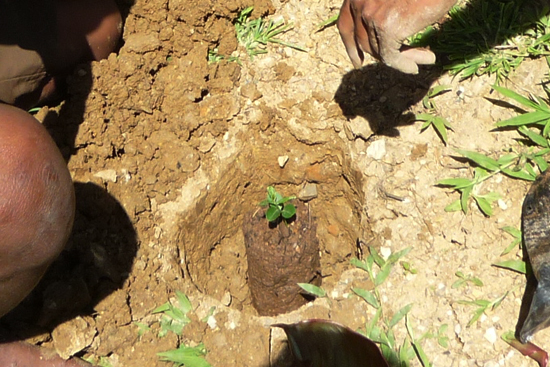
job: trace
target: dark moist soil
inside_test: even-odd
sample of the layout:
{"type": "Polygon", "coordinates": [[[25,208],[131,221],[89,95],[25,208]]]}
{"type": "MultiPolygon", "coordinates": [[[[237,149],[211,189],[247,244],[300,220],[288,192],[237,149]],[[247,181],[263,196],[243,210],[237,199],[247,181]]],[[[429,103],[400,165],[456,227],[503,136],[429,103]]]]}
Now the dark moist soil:
{"type": "Polygon", "coordinates": [[[308,297],[304,296],[303,291],[296,283],[309,283],[317,285],[321,285],[319,243],[316,232],[317,226],[308,204],[297,202],[296,207],[297,211],[295,217],[290,220],[288,224],[280,220],[276,223],[268,222],[262,209],[250,215],[251,220],[245,220],[243,226],[248,264],[248,281],[254,307],[260,315],[270,316],[284,313],[297,309],[308,301],[308,297]]]}

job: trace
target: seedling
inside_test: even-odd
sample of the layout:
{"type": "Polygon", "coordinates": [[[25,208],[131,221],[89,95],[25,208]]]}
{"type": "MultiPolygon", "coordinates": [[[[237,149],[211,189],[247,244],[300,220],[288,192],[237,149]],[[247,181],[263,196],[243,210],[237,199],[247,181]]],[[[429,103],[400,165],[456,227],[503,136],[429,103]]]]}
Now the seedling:
{"type": "Polygon", "coordinates": [[[460,193],[460,199],[455,201],[446,207],[444,211],[455,211],[462,210],[466,215],[468,211],[468,201],[472,196],[479,208],[487,216],[493,215],[492,203],[501,197],[498,193],[492,192],[485,194],[478,194],[478,186],[484,181],[498,174],[502,174],[515,179],[534,181],[539,173],[545,171],[548,167],[547,157],[550,153],[550,106],[541,98],[533,95],[525,97],[513,91],[494,85],[494,89],[505,96],[510,98],[533,111],[522,114],[507,120],[501,121],[496,124],[497,128],[507,128],[514,127],[518,129],[518,133],[527,140],[522,151],[511,150],[497,159],[475,152],[463,150],[455,150],[461,155],[477,166],[474,170],[474,179],[455,178],[440,180],[437,184],[441,186],[452,188],[460,193]]]}
{"type": "Polygon", "coordinates": [[[258,204],[262,207],[267,207],[266,217],[269,222],[276,222],[281,218],[285,221],[287,221],[293,217],[296,213],[296,209],[294,205],[287,202],[296,198],[295,196],[284,197],[279,193],[271,186],[267,186],[267,198],[258,204]]]}
{"type": "Polygon", "coordinates": [[[430,89],[422,101],[424,108],[429,112],[415,115],[415,119],[418,121],[425,121],[421,127],[421,132],[425,131],[428,127],[432,126],[446,146],[448,143],[447,130],[452,130],[452,127],[446,119],[438,115],[437,107],[433,98],[451,90],[450,86],[442,85],[430,89]]]}
{"type": "Polygon", "coordinates": [[[211,365],[203,358],[207,353],[206,349],[203,343],[198,344],[200,345],[193,347],[182,345],[177,349],[159,353],[157,354],[162,361],[175,362],[176,366],[195,367],[211,367],[211,365]]]}
{"type": "MultiPolygon", "coordinates": [[[[164,337],[168,332],[172,332],[181,337],[183,329],[191,320],[186,314],[192,310],[191,303],[186,295],[180,291],[176,291],[176,302],[169,301],[156,308],[153,312],[163,314],[160,322],[161,330],[158,337],[164,337]]],[[[204,358],[207,352],[203,344],[201,343],[194,347],[187,346],[181,343],[179,348],[163,352],[157,354],[162,361],[174,362],[175,366],[196,367],[212,367],[204,358]]],[[[210,311],[213,312],[212,308],[210,311]]]]}
{"type": "Polygon", "coordinates": [[[332,16],[318,25],[317,28],[318,28],[317,31],[320,31],[331,26],[335,25],[339,17],[339,13],[336,13],[336,14],[332,16]]]}
{"type": "MultiPolygon", "coordinates": [[[[406,305],[396,312],[391,319],[384,317],[384,309],[381,296],[378,288],[388,277],[394,265],[404,256],[410,252],[410,247],[394,253],[385,260],[379,255],[375,248],[369,247],[370,253],[368,257],[362,261],[356,259],[352,259],[351,264],[367,272],[371,280],[374,284],[374,289],[371,291],[360,288],[352,288],[352,291],[370,305],[376,309],[375,315],[365,326],[365,331],[359,331],[367,337],[380,345],[380,349],[391,367],[409,366],[412,359],[417,358],[423,366],[431,366],[429,361],[420,344],[421,340],[427,337],[433,337],[427,333],[419,339],[415,339],[413,329],[407,316],[413,306],[412,304],[406,305]],[[404,318],[408,332],[408,336],[400,344],[396,339],[393,330],[404,318]]],[[[445,337],[438,334],[441,339],[446,341],[445,337]]]]}
{"type": "Polygon", "coordinates": [[[275,37],[281,34],[288,31],[293,28],[291,24],[284,24],[283,20],[274,22],[273,20],[267,21],[261,18],[251,20],[250,17],[254,7],[249,7],[240,12],[235,22],[236,33],[238,42],[245,48],[251,59],[257,55],[267,53],[266,47],[268,43],[275,43],[301,51],[306,51],[303,47],[290,43],[281,40],[275,37]]]}
{"type": "Polygon", "coordinates": [[[191,319],[186,314],[193,309],[190,302],[186,295],[179,291],[176,291],[177,304],[169,301],[153,310],[153,314],[162,313],[162,317],[160,321],[161,330],[159,333],[159,337],[164,337],[169,331],[173,332],[177,335],[181,335],[184,326],[191,322],[191,319]]]}
{"type": "Polygon", "coordinates": [[[521,249],[522,237],[522,233],[519,229],[509,226],[502,228],[505,232],[513,236],[514,240],[505,248],[501,254],[502,257],[512,251],[515,247],[520,247],[517,249],[521,249]]]}
{"type": "Polygon", "coordinates": [[[298,283],[298,286],[302,288],[307,293],[316,297],[322,298],[327,296],[327,295],[326,291],[322,288],[318,286],[308,283],[298,283]]]}
{"type": "Polygon", "coordinates": [[[465,274],[458,270],[455,274],[459,279],[453,283],[451,287],[454,289],[457,289],[461,287],[466,285],[467,283],[471,283],[479,287],[483,286],[483,282],[478,278],[471,275],[466,276],[465,274]]]}
{"type": "MultiPolygon", "coordinates": [[[[526,274],[528,264],[524,261],[519,259],[509,259],[492,264],[493,266],[517,272],[522,274],[526,274]]],[[[511,252],[514,247],[518,247],[518,249],[521,249],[522,237],[522,232],[518,229],[509,226],[502,229],[515,238],[506,248],[501,254],[500,256],[503,256],[511,252]]]]}
{"type": "Polygon", "coordinates": [[[468,321],[467,327],[469,327],[475,323],[481,316],[485,312],[493,310],[499,306],[509,293],[509,290],[505,294],[499,297],[492,301],[482,299],[471,301],[465,300],[461,300],[457,302],[460,304],[478,306],[469,322],[468,321]]]}

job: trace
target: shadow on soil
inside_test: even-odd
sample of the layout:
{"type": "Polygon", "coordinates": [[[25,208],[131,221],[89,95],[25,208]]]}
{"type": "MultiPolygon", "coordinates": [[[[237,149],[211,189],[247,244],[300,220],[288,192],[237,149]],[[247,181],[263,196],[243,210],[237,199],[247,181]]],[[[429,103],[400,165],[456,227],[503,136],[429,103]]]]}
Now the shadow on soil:
{"type": "Polygon", "coordinates": [[[340,106],[344,115],[350,119],[360,116],[367,120],[372,130],[376,134],[391,136],[399,136],[398,126],[414,123],[414,114],[407,109],[422,100],[434,82],[446,72],[441,67],[450,68],[455,64],[483,54],[510,37],[520,34],[548,12],[542,1],[530,2],[523,0],[516,0],[515,4],[523,4],[521,10],[518,14],[511,12],[512,1],[492,0],[473,0],[469,6],[450,20],[442,24],[439,31],[433,31],[426,44],[435,52],[441,64],[437,67],[421,67],[418,75],[404,74],[381,64],[372,64],[345,74],[335,96],[335,100],[340,106]],[[486,16],[490,16],[492,20],[484,23],[480,20],[478,29],[464,26],[464,19],[486,16]],[[511,22],[514,26],[497,29],[487,28],[493,24],[500,24],[504,19],[511,22]],[[451,61],[449,54],[457,49],[464,50],[464,54],[451,61]],[[490,39],[484,38],[482,34],[490,35],[490,39]],[[445,32],[446,28],[453,32],[445,32]]]}
{"type": "Polygon", "coordinates": [[[0,332],[8,334],[10,339],[16,340],[35,336],[52,329],[57,325],[78,315],[90,315],[94,313],[94,306],[106,296],[122,286],[131,269],[137,249],[136,233],[128,216],[119,203],[101,187],[90,183],[75,183],[77,204],[74,229],[66,249],[52,265],[40,283],[23,302],[0,321],[0,332]]]}

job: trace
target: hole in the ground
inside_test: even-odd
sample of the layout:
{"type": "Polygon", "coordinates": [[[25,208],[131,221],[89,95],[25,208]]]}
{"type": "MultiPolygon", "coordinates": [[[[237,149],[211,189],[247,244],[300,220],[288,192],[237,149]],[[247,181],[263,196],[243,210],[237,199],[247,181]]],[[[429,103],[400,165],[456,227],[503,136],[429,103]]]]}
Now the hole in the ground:
{"type": "Polygon", "coordinates": [[[296,282],[308,283],[329,285],[337,280],[342,271],[349,267],[349,259],[355,255],[357,239],[369,237],[370,230],[362,219],[363,198],[361,176],[351,167],[350,160],[342,148],[333,143],[310,146],[297,141],[289,135],[281,134],[257,141],[253,138],[248,139],[249,145],[238,154],[217,182],[211,182],[206,193],[202,195],[193,208],[182,216],[178,234],[179,246],[183,251],[188,275],[199,290],[238,310],[265,315],[285,313],[297,308],[312,298],[304,297],[296,282]],[[282,223],[271,229],[257,203],[266,198],[266,187],[272,185],[285,196],[298,195],[306,183],[315,183],[319,196],[305,203],[295,200],[298,210],[295,220],[288,225],[282,223]],[[277,160],[282,156],[289,156],[288,162],[281,168],[277,160]],[[283,242],[290,237],[291,242],[283,242]]]}

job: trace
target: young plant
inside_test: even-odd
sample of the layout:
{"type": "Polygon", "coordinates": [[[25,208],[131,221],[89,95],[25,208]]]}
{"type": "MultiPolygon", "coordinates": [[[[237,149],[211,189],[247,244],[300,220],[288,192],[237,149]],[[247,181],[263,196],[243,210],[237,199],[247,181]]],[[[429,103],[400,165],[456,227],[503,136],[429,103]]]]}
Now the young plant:
{"type": "Polygon", "coordinates": [[[475,310],[473,315],[469,322],[468,321],[467,327],[469,327],[475,323],[481,316],[485,312],[493,310],[499,306],[509,293],[511,291],[507,291],[505,294],[499,297],[492,301],[481,299],[472,301],[466,300],[461,300],[457,302],[460,304],[477,306],[478,308],[475,310]]]}
{"type": "Polygon", "coordinates": [[[448,121],[442,117],[438,115],[437,107],[433,98],[451,90],[450,86],[441,85],[430,89],[422,101],[424,108],[429,112],[415,115],[415,119],[418,121],[425,121],[421,127],[421,132],[425,131],[428,127],[432,126],[446,146],[448,143],[447,130],[452,130],[452,127],[448,121]]]}
{"type": "MultiPolygon", "coordinates": [[[[183,329],[191,320],[186,314],[192,310],[191,303],[186,295],[180,291],[176,291],[176,296],[177,302],[173,302],[169,301],[156,308],[153,312],[163,314],[160,322],[161,330],[158,337],[164,337],[168,332],[172,332],[181,337],[183,329]]],[[[203,344],[201,343],[194,347],[187,346],[181,343],[179,348],[163,352],[157,354],[162,361],[174,362],[175,366],[196,367],[212,367],[204,358],[207,352],[203,344]]]]}
{"type": "Polygon", "coordinates": [[[185,294],[177,290],[176,292],[177,303],[167,302],[153,310],[153,314],[161,313],[162,317],[160,321],[161,330],[159,333],[159,337],[164,337],[168,332],[172,332],[177,335],[181,335],[184,326],[191,322],[191,320],[187,315],[188,312],[192,310],[192,306],[189,300],[185,294]]]}
{"type": "Polygon", "coordinates": [[[366,323],[364,332],[361,331],[365,336],[380,345],[382,353],[390,366],[395,367],[409,366],[410,362],[416,356],[423,366],[431,366],[420,344],[421,340],[428,336],[428,334],[419,339],[415,339],[410,322],[406,319],[413,305],[409,304],[403,307],[395,313],[391,319],[384,317],[384,310],[379,287],[388,277],[394,265],[404,256],[410,252],[410,248],[394,253],[385,260],[379,255],[375,248],[369,247],[370,253],[368,257],[362,261],[357,259],[352,259],[351,264],[367,272],[374,285],[373,291],[366,290],[361,288],[352,288],[352,291],[370,305],[376,309],[375,315],[370,321],[366,323]],[[406,326],[409,333],[409,337],[405,338],[400,344],[396,339],[393,329],[404,317],[406,320],[406,326]]]}
{"type": "Polygon", "coordinates": [[[292,218],[296,214],[296,209],[294,205],[287,202],[296,198],[295,196],[284,197],[279,193],[271,186],[267,186],[267,198],[260,202],[259,205],[262,207],[267,207],[266,217],[269,222],[276,222],[281,218],[286,221],[292,218]]]}
{"type": "MultiPolygon", "coordinates": [[[[493,264],[493,266],[517,272],[521,274],[525,274],[527,270],[527,264],[524,260],[516,259],[518,258],[501,261],[493,264]]],[[[502,229],[515,238],[506,248],[501,254],[500,256],[503,256],[509,253],[515,247],[520,247],[517,249],[521,249],[522,236],[522,232],[518,229],[509,226],[502,229]]]]}
{"type": "Polygon", "coordinates": [[[457,289],[467,284],[467,283],[471,283],[479,287],[483,286],[483,282],[478,278],[471,275],[466,276],[465,274],[458,270],[455,274],[459,279],[453,283],[451,288],[456,289],[457,289]]]}
{"type": "Polygon", "coordinates": [[[235,22],[236,33],[238,42],[245,48],[251,59],[257,55],[267,53],[266,47],[268,43],[275,43],[301,51],[306,51],[303,47],[290,43],[281,40],[275,37],[293,28],[292,25],[287,24],[285,25],[283,20],[274,22],[273,20],[267,21],[261,18],[251,20],[250,17],[254,7],[249,7],[240,12],[235,22]]]}
{"type": "Polygon", "coordinates": [[[316,297],[321,298],[327,297],[327,295],[326,291],[322,288],[313,284],[307,283],[298,283],[298,286],[304,290],[307,293],[316,297]]]}
{"type": "Polygon", "coordinates": [[[493,215],[492,204],[501,196],[494,192],[482,195],[478,194],[475,189],[484,181],[498,174],[502,174],[515,179],[534,181],[539,173],[545,171],[548,167],[547,157],[550,153],[550,107],[542,98],[532,95],[528,98],[508,89],[494,85],[494,89],[505,96],[510,98],[533,111],[522,114],[507,120],[501,121],[496,124],[496,128],[517,128],[519,134],[526,138],[525,147],[519,153],[510,148],[510,152],[495,159],[476,152],[461,150],[456,151],[477,166],[474,170],[474,178],[453,178],[441,180],[436,184],[452,188],[460,193],[460,198],[446,207],[444,211],[456,211],[461,210],[466,214],[468,210],[468,200],[473,197],[481,211],[487,216],[493,215]]]}

